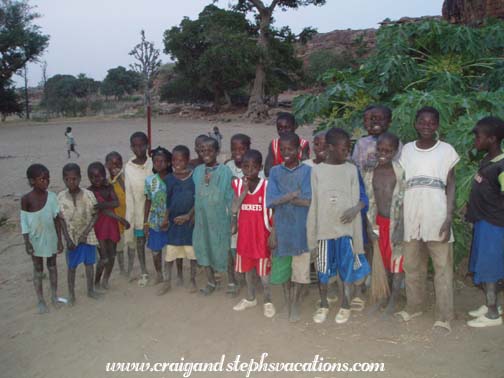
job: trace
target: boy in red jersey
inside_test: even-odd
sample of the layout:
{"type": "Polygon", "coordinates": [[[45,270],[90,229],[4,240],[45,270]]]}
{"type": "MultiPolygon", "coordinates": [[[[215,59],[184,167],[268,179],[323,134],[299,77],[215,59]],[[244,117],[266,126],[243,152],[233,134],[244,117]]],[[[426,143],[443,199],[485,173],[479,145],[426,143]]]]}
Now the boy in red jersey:
{"type": "Polygon", "coordinates": [[[267,243],[271,231],[272,211],[266,207],[266,195],[267,181],[259,176],[262,166],[262,154],[256,150],[250,150],[244,155],[242,166],[244,177],[240,179],[234,179],[232,184],[235,194],[232,210],[233,215],[232,222],[233,234],[238,230],[237,250],[235,270],[240,273],[245,273],[247,288],[247,298],[242,299],[233,309],[238,312],[257,305],[255,290],[256,274],[260,277],[264,290],[264,315],[269,318],[273,317],[276,311],[271,301],[271,290],[269,284],[269,276],[271,268],[271,253],[267,243]]]}

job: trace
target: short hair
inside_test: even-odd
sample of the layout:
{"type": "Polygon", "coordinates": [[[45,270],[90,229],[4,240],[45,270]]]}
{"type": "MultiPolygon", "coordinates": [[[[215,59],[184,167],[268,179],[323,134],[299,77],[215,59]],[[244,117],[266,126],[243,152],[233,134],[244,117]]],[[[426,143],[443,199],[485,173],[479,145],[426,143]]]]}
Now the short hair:
{"type": "Polygon", "coordinates": [[[504,121],[497,117],[489,116],[485,117],[478,121],[473,131],[474,133],[476,129],[481,130],[484,134],[488,136],[492,136],[496,137],[498,143],[500,143],[504,137],[504,121]]]}
{"type": "Polygon", "coordinates": [[[298,135],[296,133],[292,132],[287,132],[279,136],[279,142],[287,142],[292,143],[296,146],[294,147],[300,147],[300,139],[298,135]]]}
{"type": "Polygon", "coordinates": [[[96,170],[98,170],[105,178],[106,176],[106,171],[104,165],[100,162],[97,161],[90,164],[89,165],[87,171],[88,176],[90,175],[91,171],[96,170]]]}
{"type": "Polygon", "coordinates": [[[139,131],[135,132],[130,136],[130,144],[132,143],[134,139],[138,139],[138,138],[143,140],[147,145],[148,143],[148,139],[147,135],[143,132],[139,131]]]}
{"type": "Polygon", "coordinates": [[[190,156],[190,150],[187,146],[183,145],[178,145],[174,147],[172,151],[172,156],[176,153],[180,153],[186,158],[189,160],[190,156]]]}
{"type": "Polygon", "coordinates": [[[62,172],[63,178],[67,173],[72,172],[78,173],[77,174],[80,178],[81,176],[81,170],[79,165],[75,163],[68,163],[63,167],[62,172]]]}
{"type": "Polygon", "coordinates": [[[369,111],[375,108],[377,106],[373,104],[369,104],[371,105],[366,106],[363,111],[364,114],[369,111]]]}
{"type": "Polygon", "coordinates": [[[423,107],[416,112],[415,120],[416,122],[421,115],[421,114],[425,113],[432,114],[435,118],[438,123],[439,123],[440,117],[438,110],[433,107],[429,106],[424,106],[426,107],[423,107]]]}
{"type": "Polygon", "coordinates": [[[219,152],[220,150],[218,141],[214,138],[206,136],[205,135],[205,139],[201,142],[204,144],[211,144],[214,148],[216,152],[219,152]]]}
{"type": "Polygon", "coordinates": [[[234,134],[231,139],[231,143],[237,141],[244,145],[248,148],[250,148],[251,142],[251,138],[247,135],[239,133],[238,134],[234,134]]]}
{"type": "Polygon", "coordinates": [[[386,118],[390,121],[392,118],[392,112],[390,108],[384,105],[375,105],[377,106],[373,106],[372,110],[378,110],[384,114],[386,118]]]}
{"type": "Polygon", "coordinates": [[[317,132],[316,132],[313,137],[313,141],[314,140],[317,138],[324,137],[324,139],[325,139],[327,132],[327,130],[322,130],[317,132]]]}
{"type": "Polygon", "coordinates": [[[160,155],[164,155],[169,162],[171,162],[172,155],[170,151],[169,152],[166,148],[159,146],[158,147],[152,150],[151,151],[151,157],[153,160],[155,156],[160,155]]]}
{"type": "Polygon", "coordinates": [[[111,151],[113,152],[108,153],[105,158],[105,162],[107,162],[111,160],[113,158],[118,158],[122,163],[122,157],[120,153],[116,151],[111,151]]]}
{"type": "Polygon", "coordinates": [[[26,172],[26,175],[29,180],[33,180],[41,176],[45,173],[49,174],[49,172],[48,168],[41,164],[36,163],[29,166],[26,172]]]}
{"type": "Polygon", "coordinates": [[[339,142],[342,141],[350,142],[350,135],[344,130],[340,128],[332,127],[334,128],[329,129],[326,134],[326,143],[332,145],[334,145],[339,142]]]}
{"type": "Polygon", "coordinates": [[[66,130],[66,132],[71,132],[72,131],[72,127],[67,127],[66,130]]]}
{"type": "Polygon", "coordinates": [[[383,141],[388,141],[391,143],[392,143],[396,150],[398,150],[400,142],[398,137],[394,134],[389,132],[384,132],[378,137],[377,144],[381,143],[383,141]]]}
{"type": "Polygon", "coordinates": [[[208,135],[202,134],[198,135],[195,139],[195,144],[196,144],[198,140],[203,140],[208,137],[208,135]]]}
{"type": "Polygon", "coordinates": [[[276,122],[277,124],[279,120],[284,120],[291,124],[295,129],[297,125],[294,115],[288,112],[281,112],[279,113],[278,113],[276,122]]]}
{"type": "Polygon", "coordinates": [[[262,165],[262,155],[259,151],[254,149],[250,149],[244,154],[243,161],[247,160],[251,160],[259,164],[260,165],[262,165]]]}

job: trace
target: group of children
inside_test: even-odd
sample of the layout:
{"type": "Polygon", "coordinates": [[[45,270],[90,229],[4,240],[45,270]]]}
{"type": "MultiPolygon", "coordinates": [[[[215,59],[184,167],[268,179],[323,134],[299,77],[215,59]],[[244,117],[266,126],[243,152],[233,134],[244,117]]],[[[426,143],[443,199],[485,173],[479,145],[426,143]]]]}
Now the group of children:
{"type": "MultiPolygon", "coordinates": [[[[49,171],[39,163],[31,165],[26,173],[33,190],[22,198],[21,224],[28,254],[32,255],[39,312],[48,311],[42,293],[43,257],[47,257],[53,304],[57,305],[56,253],[63,252],[63,238],[67,249],[69,304],[75,304],[75,269],[82,262],[86,268],[88,296],[96,298],[108,285],[117,254],[121,274],[131,276],[135,249],[142,269],[138,285],[145,286],[149,281],[145,258],[145,244],[151,250],[156,273],[154,284],[162,283],[157,293],[162,296],[171,289],[173,262],[177,263],[177,285],[183,285],[183,259],[190,260],[190,292],[197,292],[196,273],[198,265],[204,268],[208,281],[200,291],[205,296],[211,295],[219,285],[220,273],[227,273],[228,293],[237,296],[244,275],[248,294],[232,309],[239,311],[256,306],[257,276],[263,287],[265,316],[270,318],[276,315],[270,285],[282,285],[288,318],[292,321],[300,319],[300,303],[314,267],[317,273],[320,298],[319,306],[313,317],[314,322],[322,324],[328,317],[330,284],[339,276],[343,297],[335,321],[340,324],[348,322],[352,311],[362,311],[366,278],[371,274],[372,311],[383,309],[385,315],[394,314],[405,322],[421,315],[425,303],[428,260],[430,255],[435,272],[436,316],[434,328],[449,331],[453,316],[453,237],[451,229],[455,194],[455,166],[460,158],[452,146],[438,139],[439,113],[433,107],[424,107],[417,112],[415,122],[418,139],[403,146],[397,136],[388,132],[393,113],[386,106],[369,106],[364,113],[364,126],[369,135],[358,140],[351,154],[351,137],[345,130],[337,128],[315,134],[313,142],[314,158],[310,159],[309,142],[297,135],[295,118],[289,113],[280,113],[277,119],[278,137],[270,143],[264,165],[261,153],[251,147],[251,138],[239,133],[231,138],[231,161],[219,164],[220,140],[202,134],[195,139],[196,158],[191,161],[189,148],[180,145],[169,151],[159,146],[150,152],[146,135],[138,131],[129,138],[133,156],[123,168],[121,155],[113,151],[106,156],[105,163],[95,162],[88,166],[89,189],[80,188],[81,173],[78,165],[71,163],[63,166],[63,179],[67,189],[57,195],[48,191],[49,171]],[[405,283],[407,303],[405,310],[395,312],[400,289],[405,283]],[[124,251],[129,258],[126,269],[124,251]],[[97,249],[99,257],[95,272],[97,249]]],[[[502,309],[497,306],[498,281],[504,278],[504,206],[501,197],[504,187],[504,157],[500,145],[504,135],[504,121],[494,117],[485,117],[474,128],[476,149],[487,153],[475,178],[466,217],[475,224],[470,267],[476,284],[483,283],[487,304],[469,313],[474,319],[468,322],[469,327],[483,327],[502,324],[502,309]]]]}

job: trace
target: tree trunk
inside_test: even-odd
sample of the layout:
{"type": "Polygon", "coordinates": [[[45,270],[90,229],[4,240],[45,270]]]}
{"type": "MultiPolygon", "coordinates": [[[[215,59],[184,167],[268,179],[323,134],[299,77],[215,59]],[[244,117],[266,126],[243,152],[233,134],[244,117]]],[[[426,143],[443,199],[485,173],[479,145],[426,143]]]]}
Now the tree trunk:
{"type": "Polygon", "coordinates": [[[28,86],[28,82],[27,67],[25,66],[23,71],[24,81],[24,87],[25,107],[25,117],[28,121],[30,118],[30,112],[29,101],[28,86]]]}

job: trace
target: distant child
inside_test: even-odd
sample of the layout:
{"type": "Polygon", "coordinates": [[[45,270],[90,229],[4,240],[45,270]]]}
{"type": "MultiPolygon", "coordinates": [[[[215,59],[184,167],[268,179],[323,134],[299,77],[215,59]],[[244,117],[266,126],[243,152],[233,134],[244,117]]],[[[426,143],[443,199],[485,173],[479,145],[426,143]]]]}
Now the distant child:
{"type": "Polygon", "coordinates": [[[100,257],[96,268],[95,281],[95,288],[109,289],[109,281],[115,260],[116,248],[117,243],[120,241],[119,222],[122,222],[128,229],[129,223],[122,218],[118,217],[113,211],[119,204],[117,197],[113,188],[107,180],[105,167],[100,161],[89,164],[87,173],[91,185],[88,189],[96,196],[97,203],[94,208],[98,211],[98,216],[94,226],[95,234],[99,244],[98,252],[100,257]]]}
{"type": "Polygon", "coordinates": [[[151,155],[153,163],[153,175],[149,175],[145,180],[144,194],[146,198],[144,210],[144,233],[147,238],[147,245],[153,254],[153,262],[157,274],[154,284],[163,282],[162,265],[162,250],[168,242],[168,237],[166,219],[167,197],[167,187],[164,180],[171,171],[171,153],[163,147],[158,147],[151,151],[151,155]]]}
{"type": "Polygon", "coordinates": [[[73,152],[78,156],[76,157],[80,157],[80,154],[76,151],[75,147],[76,145],[75,140],[72,133],[72,129],[71,127],[67,127],[65,132],[67,148],[68,158],[69,160],[71,156],[71,152],[73,152]]]}
{"type": "MultiPolygon", "coordinates": [[[[126,217],[126,200],[125,185],[122,156],[118,152],[114,151],[107,154],[105,161],[105,165],[109,173],[109,181],[113,188],[119,202],[119,206],[114,209],[114,213],[118,216],[124,218],[126,217]]],[[[124,259],[124,249],[127,247],[125,242],[124,227],[122,223],[119,223],[119,228],[121,239],[116,248],[117,249],[116,254],[120,270],[120,274],[127,277],[131,272],[134,259],[134,249],[128,249],[128,269],[126,274],[124,259]]]]}
{"type": "Polygon", "coordinates": [[[203,164],[203,159],[201,155],[201,146],[202,142],[209,136],[202,134],[195,138],[195,142],[194,146],[197,157],[194,159],[190,160],[189,165],[190,170],[194,170],[198,165],[203,164]]]}
{"type": "Polygon", "coordinates": [[[166,263],[165,268],[166,280],[162,288],[159,290],[158,295],[163,295],[171,289],[171,283],[173,264],[176,260],[177,272],[177,285],[183,286],[183,258],[190,260],[190,292],[194,294],[197,290],[196,281],[196,273],[197,263],[192,241],[194,225],[193,221],[194,217],[195,185],[192,177],[193,171],[188,168],[190,156],[190,151],[186,146],[178,145],[172,151],[172,164],[173,172],[164,178],[167,189],[167,200],[166,205],[167,213],[166,217],[168,222],[168,244],[166,247],[165,259],[166,263]]]}
{"type": "Polygon", "coordinates": [[[58,308],[56,254],[63,252],[59,214],[59,208],[56,194],[47,190],[50,178],[48,169],[40,164],[31,164],[27,170],[27,177],[32,190],[21,198],[21,211],[20,215],[21,229],[27,254],[31,256],[34,268],[33,275],[33,282],[38,301],[37,309],[40,315],[49,311],[43,296],[43,258],[47,257],[47,266],[49,273],[51,289],[51,303],[58,308]]]}
{"type": "Polygon", "coordinates": [[[393,315],[404,277],[403,264],[404,260],[403,251],[404,229],[403,224],[403,203],[405,187],[404,172],[401,166],[393,159],[399,147],[399,139],[393,134],[386,132],[379,136],[377,143],[377,167],[371,171],[366,171],[365,176],[366,191],[369,198],[369,209],[367,215],[373,239],[377,241],[373,243],[375,251],[373,255],[371,293],[373,300],[379,306],[386,304],[385,315],[393,315]]]}
{"type": "MultiPolygon", "coordinates": [[[[269,176],[271,168],[282,163],[284,161],[281,153],[279,144],[280,138],[276,138],[269,144],[268,153],[265,163],[264,170],[266,176],[269,176]]],[[[295,118],[291,113],[281,112],[278,116],[276,122],[277,134],[281,137],[282,134],[291,132],[295,133],[297,126],[295,118]]],[[[309,142],[303,138],[300,138],[300,146],[298,154],[298,160],[303,161],[309,159],[310,153],[309,142]]]]}
{"type": "Polygon", "coordinates": [[[267,189],[267,207],[274,209],[274,220],[276,247],[272,242],[273,255],[272,259],[271,284],[282,284],[290,322],[300,320],[299,309],[302,286],[310,283],[310,254],[307,243],[306,230],[306,223],[311,197],[310,179],[311,167],[300,163],[299,156],[301,149],[299,136],[292,132],[280,134],[279,146],[282,156],[283,163],[272,168],[267,189]]]}
{"type": "Polygon", "coordinates": [[[406,309],[396,314],[406,322],[422,314],[424,302],[426,298],[426,288],[428,257],[431,257],[435,273],[434,282],[436,297],[436,320],[432,329],[451,332],[450,321],[454,318],[453,303],[453,235],[451,229],[455,195],[455,175],[454,168],[459,160],[459,156],[452,146],[437,139],[436,134],[439,127],[439,112],[431,107],[424,107],[416,112],[415,128],[419,136],[417,140],[404,146],[399,162],[405,171],[406,187],[404,202],[404,265],[407,301],[406,309]]]}
{"type": "Polygon", "coordinates": [[[94,287],[94,265],[96,262],[96,247],[98,243],[93,227],[98,217],[98,211],[96,210],[97,200],[92,192],[84,188],[80,188],[81,174],[80,167],[76,164],[70,163],[63,166],[63,180],[67,188],[58,194],[58,200],[63,219],[62,226],[63,234],[66,240],[67,250],[66,254],[68,270],[67,274],[69,295],[68,303],[72,307],[75,303],[75,287],[76,269],[79,264],[84,262],[87,286],[87,296],[96,300],[99,296],[94,287]]]}
{"type": "Polygon", "coordinates": [[[257,305],[255,289],[256,275],[260,277],[264,291],[264,315],[269,318],[273,317],[276,311],[271,299],[271,291],[269,282],[271,266],[271,254],[268,244],[272,223],[272,211],[266,207],[267,187],[267,181],[259,176],[262,166],[262,154],[256,150],[250,150],[245,153],[242,164],[244,175],[243,179],[237,178],[233,180],[233,189],[235,193],[235,198],[233,202],[233,214],[232,219],[233,231],[239,231],[237,244],[236,271],[240,273],[244,273],[247,285],[247,298],[242,299],[233,309],[238,312],[257,305]]]}
{"type": "MultiPolygon", "coordinates": [[[[389,129],[392,118],[392,111],[388,107],[380,105],[373,105],[366,108],[364,112],[364,126],[369,135],[361,138],[356,142],[352,155],[352,159],[358,167],[362,174],[367,171],[373,170],[377,166],[376,148],[376,144],[379,136],[389,129]]],[[[396,160],[400,159],[399,158],[402,147],[401,142],[397,152],[394,158],[396,160]]]]}
{"type": "MultiPolygon", "coordinates": [[[[212,294],[216,288],[215,271],[222,272],[226,271],[228,267],[228,256],[230,248],[231,230],[231,207],[234,194],[231,186],[232,176],[231,170],[227,166],[217,163],[217,156],[219,152],[218,142],[212,138],[207,137],[202,141],[200,151],[204,163],[196,167],[193,174],[193,179],[195,186],[195,226],[193,236],[193,244],[198,264],[205,267],[208,280],[206,287],[200,290],[206,296],[212,294]]],[[[234,272],[228,272],[228,285],[237,285],[234,281],[234,272]]]]}
{"type": "Polygon", "coordinates": [[[326,144],[325,139],[326,130],[320,131],[315,134],[313,140],[313,150],[315,155],[315,159],[308,159],[303,161],[303,163],[311,167],[319,164],[325,160],[326,156],[326,152],[325,148],[326,144]]]}
{"type": "Polygon", "coordinates": [[[307,225],[308,246],[312,249],[317,248],[317,267],[321,300],[320,307],[313,317],[314,322],[321,323],[326,320],[329,309],[327,293],[329,278],[339,275],[343,282],[344,294],[341,307],[334,320],[339,324],[346,323],[350,318],[354,284],[364,280],[371,270],[364,254],[361,218],[359,214],[362,207],[360,196],[360,187],[357,167],[347,161],[350,148],[350,137],[346,131],[338,128],[333,128],[326,132],[326,160],[312,168],[311,181],[312,199],[308,216],[307,225]]]}
{"type": "Polygon", "coordinates": [[[498,289],[498,281],[504,279],[504,203],[503,199],[504,185],[504,154],[500,147],[504,138],[504,120],[494,117],[485,117],[478,122],[473,130],[475,137],[475,146],[478,151],[483,151],[487,153],[481,162],[479,169],[472,183],[472,188],[468,203],[467,219],[474,224],[472,245],[469,266],[469,271],[474,273],[474,283],[477,285],[482,284],[485,293],[486,304],[468,314],[476,319],[466,322],[471,327],[484,327],[502,325],[502,307],[497,305],[498,289]]]}
{"type": "Polygon", "coordinates": [[[148,274],[146,269],[145,252],[145,246],[146,238],[144,232],[144,223],[145,197],[144,191],[145,185],[145,180],[152,172],[153,167],[152,162],[147,156],[147,151],[149,147],[147,136],[142,132],[134,132],[130,138],[130,147],[135,156],[129,160],[126,164],[124,175],[125,180],[126,200],[126,219],[132,226],[131,231],[125,233],[125,240],[129,248],[135,243],[141,270],[141,277],[138,283],[142,288],[148,284],[148,274]]]}
{"type": "Polygon", "coordinates": [[[223,137],[218,127],[216,126],[214,126],[212,132],[210,132],[209,131],[208,136],[217,140],[220,148],[222,147],[222,141],[223,137]]]}

